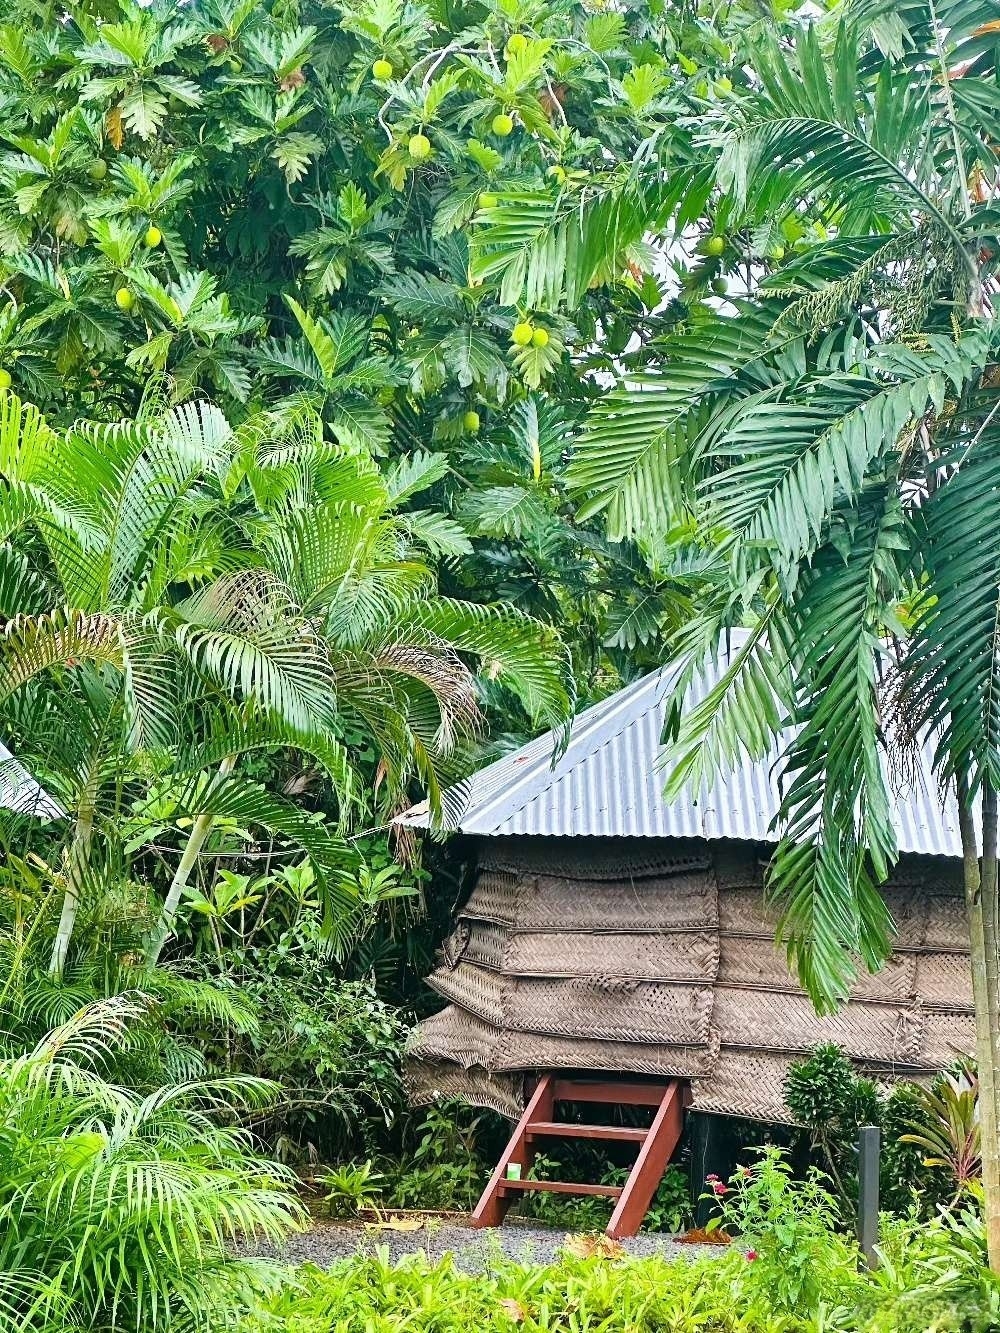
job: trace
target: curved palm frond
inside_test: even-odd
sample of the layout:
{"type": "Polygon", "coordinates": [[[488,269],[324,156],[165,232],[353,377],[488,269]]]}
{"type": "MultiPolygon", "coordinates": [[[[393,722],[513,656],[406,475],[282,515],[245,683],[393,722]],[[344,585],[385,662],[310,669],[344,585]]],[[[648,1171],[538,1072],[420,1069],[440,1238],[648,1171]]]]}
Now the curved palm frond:
{"type": "Polygon", "coordinates": [[[123,1322],[156,1330],[183,1323],[208,1327],[220,1300],[224,1302],[269,1279],[268,1269],[232,1256],[233,1241],[258,1235],[277,1242],[301,1224],[302,1215],[281,1168],[256,1158],[246,1135],[224,1124],[234,1107],[262,1104],[275,1090],[255,1080],[215,1080],[141,1095],[116,1087],[97,1072],[106,1055],[124,1042],[149,1005],[141,997],[121,996],[89,1006],[26,1055],[0,1064],[0,1215],[5,1220],[0,1236],[0,1321],[16,1310],[18,1328],[42,1333],[62,1310],[99,1327],[123,1322]]]}
{"type": "Polygon", "coordinates": [[[908,731],[933,735],[936,745],[935,765],[945,777],[958,779],[971,796],[979,791],[984,780],[1000,788],[1000,432],[988,427],[975,442],[956,447],[952,474],[914,516],[928,594],[920,601],[914,632],[901,668],[904,707],[909,715],[908,731]]]}
{"type": "Polygon", "coordinates": [[[562,727],[571,715],[574,690],[572,670],[567,653],[554,630],[511,607],[487,606],[438,597],[414,608],[398,630],[402,635],[412,630],[430,633],[456,651],[476,656],[485,675],[506,685],[517,697],[534,723],[562,727]]]}
{"type": "Polygon", "coordinates": [[[697,456],[699,438],[717,404],[744,397],[752,385],[741,386],[738,375],[762,360],[770,352],[770,333],[782,307],[778,302],[762,309],[745,309],[739,318],[714,317],[696,332],[671,336],[660,342],[661,370],[631,377],[595,403],[565,476],[570,488],[584,498],[579,514],[585,518],[603,511],[611,539],[620,539],[642,532],[665,532],[687,517],[694,500],[688,464],[697,456]]]}

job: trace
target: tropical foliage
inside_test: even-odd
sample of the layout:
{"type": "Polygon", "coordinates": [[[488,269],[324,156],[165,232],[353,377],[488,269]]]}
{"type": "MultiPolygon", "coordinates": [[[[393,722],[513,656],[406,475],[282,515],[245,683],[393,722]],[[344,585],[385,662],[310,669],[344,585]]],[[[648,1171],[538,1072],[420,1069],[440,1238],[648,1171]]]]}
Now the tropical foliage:
{"type": "MultiPolygon", "coordinates": [[[[989,1327],[998,1305],[967,1187],[982,1151],[991,1259],[1000,1267],[1000,940],[997,936],[998,407],[996,347],[998,20],[977,0],[706,9],[629,0],[492,0],[460,6],[392,0],[9,0],[0,22],[0,734],[65,812],[51,822],[5,816],[0,906],[0,1090],[9,1151],[0,1142],[0,1318],[23,1326],[209,1324],[259,1304],[268,1272],[227,1256],[234,1237],[255,1229],[277,1239],[298,1214],[233,1122],[250,1125],[289,1159],[323,1151],[377,1158],[401,1100],[399,1014],[462,880],[460,864],[433,881],[393,860],[392,815],[422,795],[438,819],[445,786],[498,746],[570,720],[574,705],[676,652],[684,664],[671,716],[672,790],[784,735],[782,837],[770,876],[791,958],[820,1007],[833,1007],[888,951],[892,928],[879,891],[895,857],[890,774],[924,744],[961,813],[979,1021],[979,1144],[968,1089],[941,1085],[920,1109],[921,1150],[963,1179],[955,1210],[920,1233],[907,1223],[886,1234],[882,1272],[860,1275],[821,1181],[797,1189],[778,1155],[730,1184],[727,1223],[754,1240],[714,1267],[616,1266],[571,1256],[551,1271],[499,1266],[490,1284],[414,1264],[391,1279],[379,1261],[275,1295],[264,1319],[362,1327],[432,1316],[436,1327],[483,1322],[666,1325],[759,1329],[989,1327]],[[733,627],[747,631],[720,686],[698,709],[682,709],[693,674],[733,627]],[[279,1105],[258,1075],[286,1083],[279,1105]]],[[[405,1129],[423,1185],[453,1196],[473,1179],[472,1129],[430,1119],[405,1129]]],[[[859,1093],[829,1061],[828,1081],[801,1116],[836,1171],[844,1148],[820,1107],[859,1093]]],[[[369,1197],[372,1173],[340,1167],[329,1189],[369,1197]]],[[[1,794],[14,805],[20,771],[5,763],[1,794]]]]}
{"type": "Polygon", "coordinates": [[[473,548],[449,572],[449,591],[495,592],[581,629],[571,639],[581,670],[596,672],[606,650],[624,667],[637,647],[653,649],[683,608],[692,562],[657,543],[649,566],[630,543],[611,545],[570,525],[564,482],[567,442],[595,388],[581,372],[606,368],[659,298],[638,214],[591,233],[589,252],[572,233],[571,222],[606,180],[617,180],[658,134],[696,106],[678,49],[724,49],[711,28],[638,4],[607,12],[570,0],[523,9],[427,7],[383,0],[340,8],[324,0],[175,3],[16,0],[0,30],[0,170],[4,199],[0,212],[0,375],[54,419],[132,417],[158,376],[171,402],[207,395],[233,420],[307,401],[340,443],[388,459],[432,452],[436,458],[434,510],[460,516],[473,548]],[[571,308],[549,311],[540,279],[527,272],[523,300],[518,275],[538,243],[553,257],[577,252],[583,265],[571,308]],[[469,244],[509,188],[517,198],[520,222],[503,230],[514,257],[476,255],[469,244]],[[573,365],[570,351],[587,344],[587,365],[573,365]],[[597,253],[615,233],[614,255],[597,253]]]}
{"type": "Polygon", "coordinates": [[[761,29],[749,36],[747,75],[709,118],[715,168],[702,246],[741,280],[730,301],[637,348],[630,373],[593,411],[570,477],[619,536],[693,520],[712,536],[722,576],[677,640],[685,660],[674,723],[690,678],[732,624],[752,627],[719,687],[675,726],[671,791],[746,753],[759,758],[790,721],[783,757],[782,837],[770,875],[791,960],[820,1006],[845,998],[859,967],[878,968],[890,950],[891,922],[878,890],[896,855],[890,775],[923,745],[960,812],[974,961],[985,1166],[994,1263],[1000,1264],[1000,1149],[996,1135],[1000,956],[996,931],[997,640],[996,337],[991,315],[998,247],[992,118],[998,106],[995,17],[988,5],[851,6],[797,22],[787,35],[761,29]]]}
{"type": "Polygon", "coordinates": [[[352,918],[351,852],[327,824],[238,773],[240,757],[269,749],[298,750],[326,781],[342,826],[349,815],[374,813],[354,778],[345,729],[360,730],[378,750],[386,795],[395,801],[415,773],[437,800],[439,762],[475,733],[482,713],[468,659],[486,660],[492,677],[509,685],[535,720],[556,722],[567,710],[568,686],[555,640],[512,608],[498,610],[435,596],[434,558],[461,548],[464,538],[450,520],[397,507],[425,485],[435,461],[417,454],[383,475],[366,454],[327,442],[319,416],[304,407],[278,429],[269,419],[252,419],[235,433],[218,410],[198,403],[120,425],[77,424],[60,433],[9,393],[4,396],[5,500],[15,515],[4,547],[9,597],[20,610],[8,620],[1,645],[10,737],[74,822],[61,873],[66,885],[50,970],[62,975],[81,896],[98,870],[128,877],[166,825],[190,822],[159,920],[150,929],[146,960],[155,964],[194,863],[217,819],[259,826],[307,851],[333,926],[346,930],[352,918]]]}
{"type": "MultiPolygon", "coordinates": [[[[859,1073],[839,1047],[827,1044],[816,1047],[806,1059],[792,1064],[785,1079],[784,1100],[793,1120],[806,1136],[812,1161],[829,1177],[843,1215],[855,1218],[859,1183],[857,1165],[860,1127],[877,1125],[881,1131],[879,1162],[879,1209],[902,1216],[916,1210],[920,1215],[935,1217],[943,1206],[953,1201],[967,1204],[962,1185],[947,1171],[947,1163],[931,1160],[925,1139],[942,1135],[938,1090],[900,1080],[887,1089],[859,1073]]],[[[939,1083],[951,1087],[951,1075],[941,1074],[939,1083]]]]}
{"type": "Polygon", "coordinates": [[[122,996],[84,1010],[25,1054],[0,1061],[0,1320],[7,1329],[49,1330],[67,1323],[96,1329],[218,1326],[218,1309],[229,1303],[244,1304],[277,1286],[278,1270],[262,1261],[232,1257],[234,1242],[256,1236],[279,1240],[301,1224],[300,1212],[273,1165],[256,1158],[246,1135],[218,1123],[218,1113],[243,1105],[260,1105],[275,1096],[275,1086],[251,1078],[184,1083],[139,1095],[105,1080],[100,1067],[110,1049],[128,1040],[130,1030],[145,1018],[141,1001],[122,996]]]}
{"type": "Polygon", "coordinates": [[[996,1278],[982,1266],[985,1247],[982,1223],[971,1208],[960,1217],[917,1228],[906,1222],[884,1232],[881,1266],[873,1272],[858,1264],[857,1246],[841,1240],[829,1227],[829,1204],[818,1185],[821,1211],[808,1214],[810,1199],[785,1180],[778,1161],[766,1159],[755,1181],[742,1177],[755,1203],[733,1202],[730,1215],[734,1226],[746,1217],[759,1250],[749,1246],[750,1231],[727,1250],[696,1258],[626,1257],[620,1247],[603,1236],[571,1235],[554,1261],[535,1265],[491,1254],[487,1272],[469,1272],[450,1255],[435,1263],[420,1252],[393,1264],[386,1250],[338,1263],[328,1273],[310,1265],[301,1272],[298,1284],[268,1303],[268,1316],[259,1323],[292,1330],[307,1318],[311,1327],[353,1331],[373,1326],[395,1328],[425,1320],[447,1333],[471,1327],[521,1327],[531,1333],[588,1326],[653,1333],[662,1329],[711,1329],[729,1333],[925,1333],[934,1327],[984,1333],[996,1323],[1000,1303],[996,1278]],[[803,1290],[798,1303],[789,1308],[788,1297],[798,1284],[803,1290]]]}

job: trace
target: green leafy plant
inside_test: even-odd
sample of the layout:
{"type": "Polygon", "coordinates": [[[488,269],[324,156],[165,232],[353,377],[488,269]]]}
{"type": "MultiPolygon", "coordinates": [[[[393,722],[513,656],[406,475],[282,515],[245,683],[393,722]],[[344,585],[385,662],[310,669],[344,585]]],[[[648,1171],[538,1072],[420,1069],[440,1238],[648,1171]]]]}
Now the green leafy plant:
{"type": "Polygon", "coordinates": [[[785,1080],[784,1099],[796,1123],[807,1132],[810,1148],[819,1167],[829,1175],[846,1215],[854,1215],[857,1198],[857,1145],[862,1125],[878,1125],[882,1131],[880,1159],[880,1204],[885,1211],[905,1215],[918,1203],[924,1215],[933,1215],[947,1196],[943,1172],[925,1162],[906,1132],[920,1115],[922,1089],[902,1079],[886,1091],[858,1073],[840,1048],[830,1043],[817,1046],[807,1058],[791,1065],[785,1080]]]}
{"type": "Polygon", "coordinates": [[[477,1155],[477,1145],[482,1119],[461,1102],[447,1100],[431,1106],[408,1129],[401,1156],[382,1167],[387,1177],[386,1198],[391,1207],[469,1211],[477,1201],[488,1179],[489,1168],[477,1155]]]}
{"type": "MultiPolygon", "coordinates": [[[[527,1194],[519,1209],[520,1215],[533,1218],[550,1226],[577,1232],[604,1231],[613,1206],[608,1199],[566,1196],[540,1192],[527,1194]]],[[[671,1164],[666,1170],[644,1219],[643,1230],[653,1233],[679,1233],[691,1223],[693,1211],[687,1171],[671,1164]]],[[[543,1154],[537,1155],[530,1172],[532,1179],[596,1179],[599,1184],[623,1185],[628,1176],[630,1167],[610,1166],[600,1153],[559,1159],[543,1154]]]]}
{"type": "MultiPolygon", "coordinates": [[[[783,1283],[777,1247],[770,1268],[748,1259],[742,1245],[715,1248],[711,1257],[626,1257],[619,1246],[573,1237],[554,1261],[538,1264],[515,1261],[496,1249],[489,1252],[487,1271],[467,1271],[450,1254],[434,1263],[418,1252],[394,1263],[386,1252],[339,1261],[327,1273],[310,1265],[269,1302],[267,1314],[252,1326],[292,1330],[305,1321],[316,1329],[390,1327],[413,1320],[416,1310],[442,1333],[478,1328],[600,1327],[608,1333],[654,1333],[658,1330],[710,1330],[714,1333],[958,1333],[990,1333],[1000,1308],[1000,1286],[985,1266],[985,1235],[982,1220],[971,1210],[932,1224],[895,1223],[883,1237],[883,1260],[878,1270],[859,1269],[853,1248],[832,1244],[824,1252],[822,1291],[803,1288],[792,1310],[787,1309],[789,1283],[783,1283]]],[[[808,1212],[781,1195],[801,1221],[808,1212]]],[[[820,1217],[814,1234],[821,1237],[826,1223],[820,1217]]]]}
{"type": "Polygon", "coordinates": [[[374,1169],[371,1161],[355,1165],[346,1165],[326,1171],[317,1181],[325,1191],[324,1199],[331,1217],[353,1217],[362,1211],[377,1208],[382,1191],[383,1176],[374,1169]]]}
{"type": "Polygon", "coordinates": [[[987,1241],[981,1186],[971,1185],[959,1208],[945,1211],[933,1221],[906,1219],[883,1229],[879,1249],[879,1266],[871,1273],[866,1290],[860,1288],[856,1300],[873,1333],[922,1333],[931,1328],[967,1329],[972,1333],[986,1333],[1000,1318],[1000,1284],[987,1265],[987,1241]]]}
{"type": "Polygon", "coordinates": [[[838,1234],[840,1212],[820,1173],[812,1170],[804,1179],[796,1180],[783,1151],[774,1147],[762,1148],[755,1163],[737,1169],[728,1184],[710,1177],[706,1197],[718,1205],[717,1224],[736,1237],[749,1265],[748,1284],[767,1298],[775,1309],[791,1314],[817,1308],[823,1300],[833,1302],[854,1262],[855,1249],[838,1234]]]}
{"type": "Polygon", "coordinates": [[[144,1018],[144,1002],[124,996],[85,1008],[25,1054],[0,1061],[0,1289],[5,1324],[48,1333],[70,1316],[98,1329],[216,1326],[220,1306],[233,1303],[244,1308],[274,1286],[278,1273],[266,1262],[234,1257],[233,1244],[256,1235],[276,1242],[302,1224],[302,1213],[282,1169],[255,1156],[248,1136],[226,1123],[236,1108],[264,1104],[275,1096],[275,1086],[252,1079],[205,1080],[159,1088],[146,1095],[130,1092],[100,1075],[101,1064],[144,1018]]]}
{"type": "Polygon", "coordinates": [[[916,1087],[914,1098],[918,1113],[910,1132],[901,1136],[901,1142],[914,1145],[924,1156],[924,1165],[945,1171],[954,1184],[956,1201],[981,1175],[981,1141],[978,1098],[978,1079],[973,1065],[966,1061],[957,1074],[943,1074],[930,1088],[916,1087]]]}
{"type": "Polygon", "coordinates": [[[406,1107],[401,1065],[407,1026],[400,1012],[380,999],[369,982],[333,978],[324,952],[306,939],[281,939],[277,951],[251,951],[240,958],[229,981],[252,1004],[259,1021],[252,1031],[231,1036],[226,1050],[218,1056],[228,1069],[279,1079],[285,1095],[256,1120],[256,1126],[283,1159],[301,1163],[383,1150],[406,1107]]]}

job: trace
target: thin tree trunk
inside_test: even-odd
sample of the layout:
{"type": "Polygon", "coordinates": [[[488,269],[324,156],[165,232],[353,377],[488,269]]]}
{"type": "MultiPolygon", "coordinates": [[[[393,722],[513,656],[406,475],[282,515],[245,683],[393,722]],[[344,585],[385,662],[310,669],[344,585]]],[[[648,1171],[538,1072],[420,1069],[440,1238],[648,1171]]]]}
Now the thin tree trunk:
{"type": "MultiPolygon", "coordinates": [[[[146,950],[145,961],[147,968],[157,964],[167,939],[173,929],[182,895],[203,845],[213,826],[215,817],[210,814],[201,814],[196,819],[170,885],[156,926],[150,935],[146,950]]],[[[225,776],[233,771],[236,755],[226,757],[220,765],[219,776],[225,776]]]]}
{"type": "Polygon", "coordinates": [[[970,939],[970,948],[976,1020],[980,1128],[988,1253],[990,1268],[1000,1273],[1000,1104],[998,1100],[998,1063],[996,1057],[996,990],[990,979],[996,977],[997,958],[989,959],[989,938],[996,949],[995,928],[987,930],[987,917],[994,917],[997,891],[996,852],[996,796],[991,792],[992,821],[984,798],[984,860],[980,867],[973,815],[964,785],[959,786],[959,816],[963,855],[963,872],[970,939]],[[985,853],[992,848],[992,856],[988,860],[985,853]]]}
{"type": "Polygon", "coordinates": [[[990,1065],[992,1078],[993,1182],[986,1204],[988,1232],[995,1237],[991,1253],[991,1267],[1000,1273],[1000,1218],[1000,949],[998,885],[1000,878],[998,863],[998,816],[997,791],[988,779],[983,786],[983,850],[981,870],[981,893],[984,939],[984,955],[989,1015],[990,1065]]]}
{"type": "Polygon", "coordinates": [[[49,975],[54,980],[61,979],[65,969],[89,862],[94,829],[96,797],[94,775],[90,772],[82,790],[73,837],[67,856],[66,883],[59,923],[50,958],[49,975]]]}

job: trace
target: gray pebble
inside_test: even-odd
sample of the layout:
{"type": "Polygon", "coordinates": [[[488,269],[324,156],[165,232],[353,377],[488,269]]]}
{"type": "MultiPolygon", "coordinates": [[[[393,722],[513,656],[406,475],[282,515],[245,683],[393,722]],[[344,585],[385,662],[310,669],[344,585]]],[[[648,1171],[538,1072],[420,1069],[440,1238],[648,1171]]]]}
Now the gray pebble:
{"type": "MultiPolygon", "coordinates": [[[[296,1264],[308,1261],[324,1269],[339,1259],[374,1254],[378,1249],[388,1250],[392,1261],[423,1251],[432,1263],[451,1253],[460,1269],[471,1272],[484,1270],[498,1246],[507,1257],[526,1264],[546,1264],[556,1259],[568,1233],[564,1230],[509,1220],[502,1228],[476,1230],[461,1222],[451,1219],[426,1223],[418,1232],[368,1227],[356,1222],[319,1222],[307,1231],[291,1237],[282,1247],[254,1246],[243,1251],[296,1264]]],[[[643,1234],[621,1242],[628,1254],[638,1257],[659,1254],[672,1258],[726,1253],[723,1246],[679,1244],[666,1234],[643,1234]]]]}

